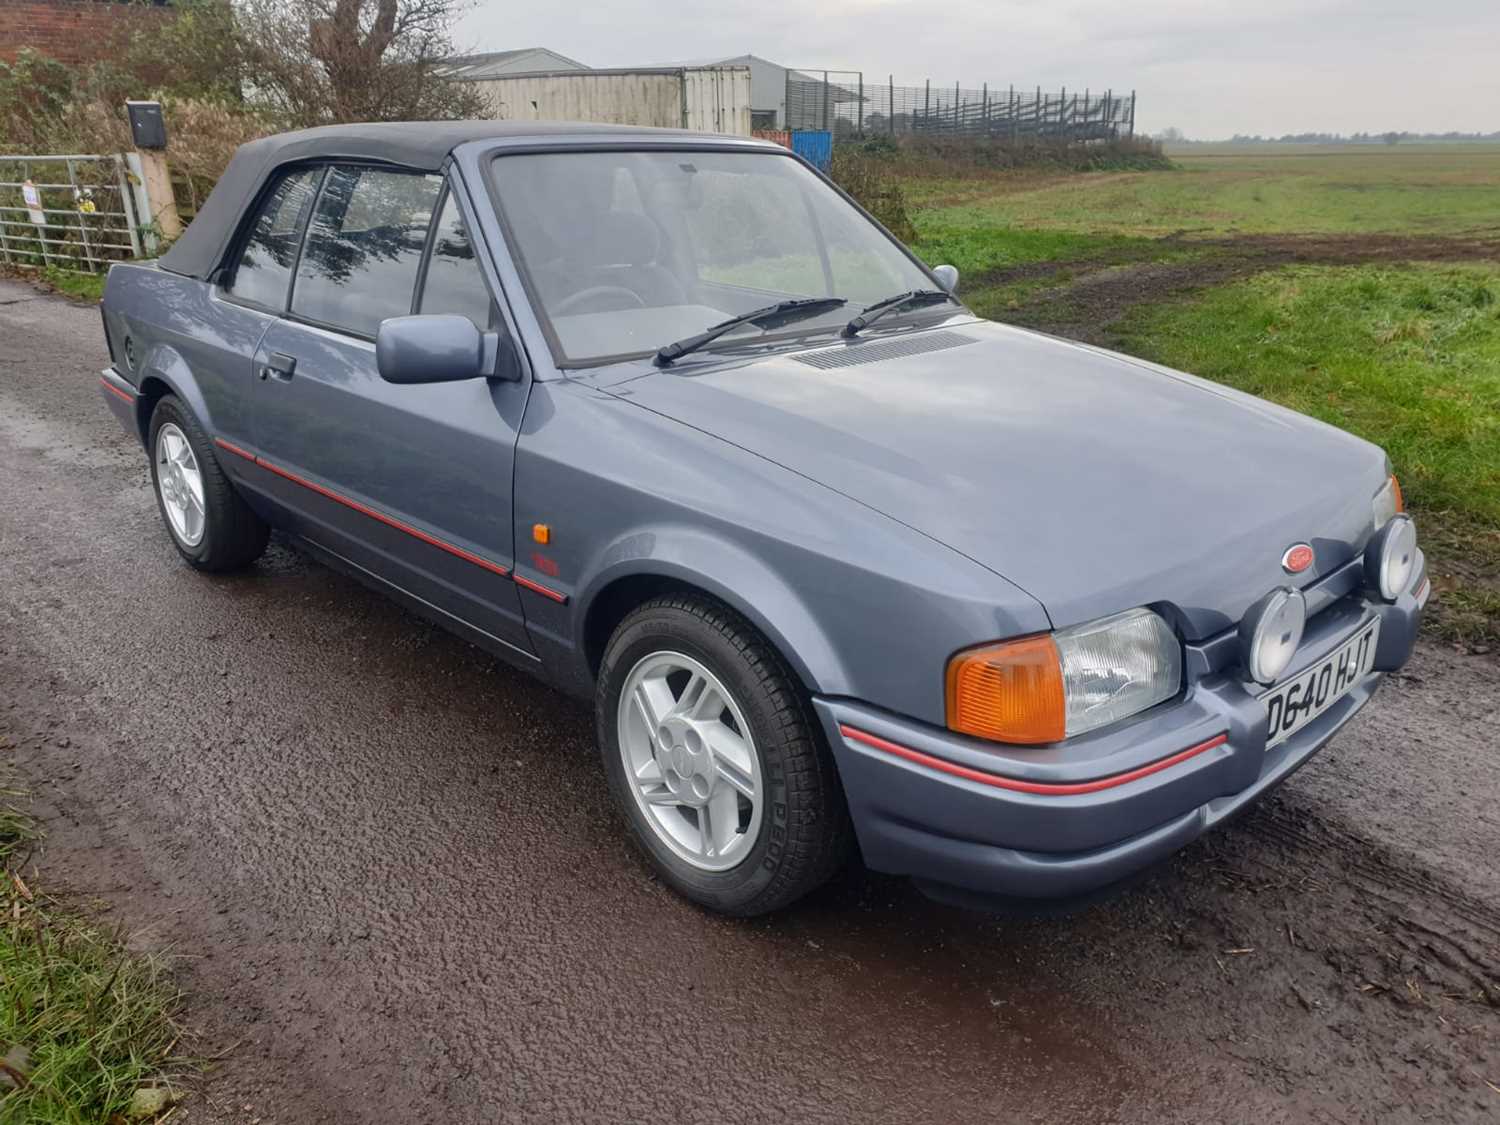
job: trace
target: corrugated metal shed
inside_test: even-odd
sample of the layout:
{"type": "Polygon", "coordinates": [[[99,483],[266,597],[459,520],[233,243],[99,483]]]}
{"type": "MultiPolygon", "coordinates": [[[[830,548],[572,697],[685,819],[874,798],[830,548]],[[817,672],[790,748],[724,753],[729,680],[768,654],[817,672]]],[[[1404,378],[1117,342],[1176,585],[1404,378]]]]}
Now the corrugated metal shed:
{"type": "Polygon", "coordinates": [[[588,65],[546,48],[534,47],[453,57],[445,60],[437,72],[447,77],[470,79],[494,78],[507,74],[549,71],[589,70],[588,65]]]}
{"type": "Polygon", "coordinates": [[[558,71],[479,78],[460,77],[474,83],[488,103],[492,116],[499,120],[557,120],[683,128],[745,136],[750,136],[750,72],[747,66],[558,71]]]}
{"type": "Polygon", "coordinates": [[[685,59],[651,65],[663,68],[692,68],[738,66],[748,66],[751,73],[751,110],[780,129],[785,123],[785,106],[788,71],[786,67],[750,53],[731,56],[685,59]]]}

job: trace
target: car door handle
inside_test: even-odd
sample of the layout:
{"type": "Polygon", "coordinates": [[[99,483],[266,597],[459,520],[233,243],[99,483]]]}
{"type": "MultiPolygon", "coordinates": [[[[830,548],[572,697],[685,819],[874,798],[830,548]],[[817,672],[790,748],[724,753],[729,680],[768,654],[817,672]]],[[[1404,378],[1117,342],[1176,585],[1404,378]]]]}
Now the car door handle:
{"type": "Polygon", "coordinates": [[[286,381],[290,380],[294,372],[296,364],[296,358],[282,353],[272,353],[264,365],[260,368],[259,376],[263,381],[274,378],[280,381],[286,381]]]}

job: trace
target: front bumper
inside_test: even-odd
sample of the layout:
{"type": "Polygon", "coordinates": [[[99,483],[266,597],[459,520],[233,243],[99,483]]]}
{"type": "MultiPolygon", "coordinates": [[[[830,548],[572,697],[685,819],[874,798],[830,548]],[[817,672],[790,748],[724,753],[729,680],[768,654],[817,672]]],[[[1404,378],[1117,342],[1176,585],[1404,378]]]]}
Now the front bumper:
{"type": "Polygon", "coordinates": [[[1077,898],[1118,883],[1168,857],[1290,776],[1370,700],[1384,674],[1402,666],[1410,656],[1430,588],[1422,560],[1410,590],[1394,604],[1370,603],[1356,591],[1335,588],[1310,626],[1287,678],[1331,653],[1373,615],[1382,619],[1373,671],[1335,704],[1282,744],[1267,752],[1267,717],[1256,685],[1247,685],[1225,660],[1218,638],[1189,652],[1190,678],[1183,696],[1112,729],[1046,748],[1016,748],[973,739],[844,699],[817,698],[814,702],[836,759],[866,864],[874,870],[910,876],[933,897],[962,901],[1077,898]]]}

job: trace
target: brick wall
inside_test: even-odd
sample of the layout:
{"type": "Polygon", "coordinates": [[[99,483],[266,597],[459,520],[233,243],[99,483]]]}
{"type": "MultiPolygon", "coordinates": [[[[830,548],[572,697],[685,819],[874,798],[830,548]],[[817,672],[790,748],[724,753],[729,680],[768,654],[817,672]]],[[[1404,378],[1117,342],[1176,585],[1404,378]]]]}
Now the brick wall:
{"type": "Polygon", "coordinates": [[[6,0],[0,7],[0,58],[11,59],[23,48],[30,47],[62,62],[77,63],[94,61],[108,49],[114,31],[123,21],[157,19],[161,16],[160,0],[150,4],[122,2],[118,0],[6,0]]]}

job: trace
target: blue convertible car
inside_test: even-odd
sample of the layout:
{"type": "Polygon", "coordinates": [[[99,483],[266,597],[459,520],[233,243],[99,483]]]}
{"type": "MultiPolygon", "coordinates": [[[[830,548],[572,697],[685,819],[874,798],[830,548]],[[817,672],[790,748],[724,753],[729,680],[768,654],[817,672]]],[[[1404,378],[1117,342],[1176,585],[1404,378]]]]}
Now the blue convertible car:
{"type": "Polygon", "coordinates": [[[866,863],[949,899],[1066,898],[1111,886],[1171,853],[1291,775],[1352,716],[1410,655],[1430,585],[1397,484],[1382,450],[1323,424],[1173,370],[977,319],[956,299],[953,268],[928,269],[810,166],[782,148],[737,138],[604,126],[467,122],[339,126],[267,138],[242,147],[186,234],[157,262],[113,267],[102,306],[112,365],[102,373],[102,398],[146,447],[166,532],[190,565],[214,572],[252,563],[274,526],[415,610],[563,688],[593,699],[604,768],[634,836],[663,879],[695,901],[741,916],[783,907],[826,879],[857,845],[866,863]]]}

